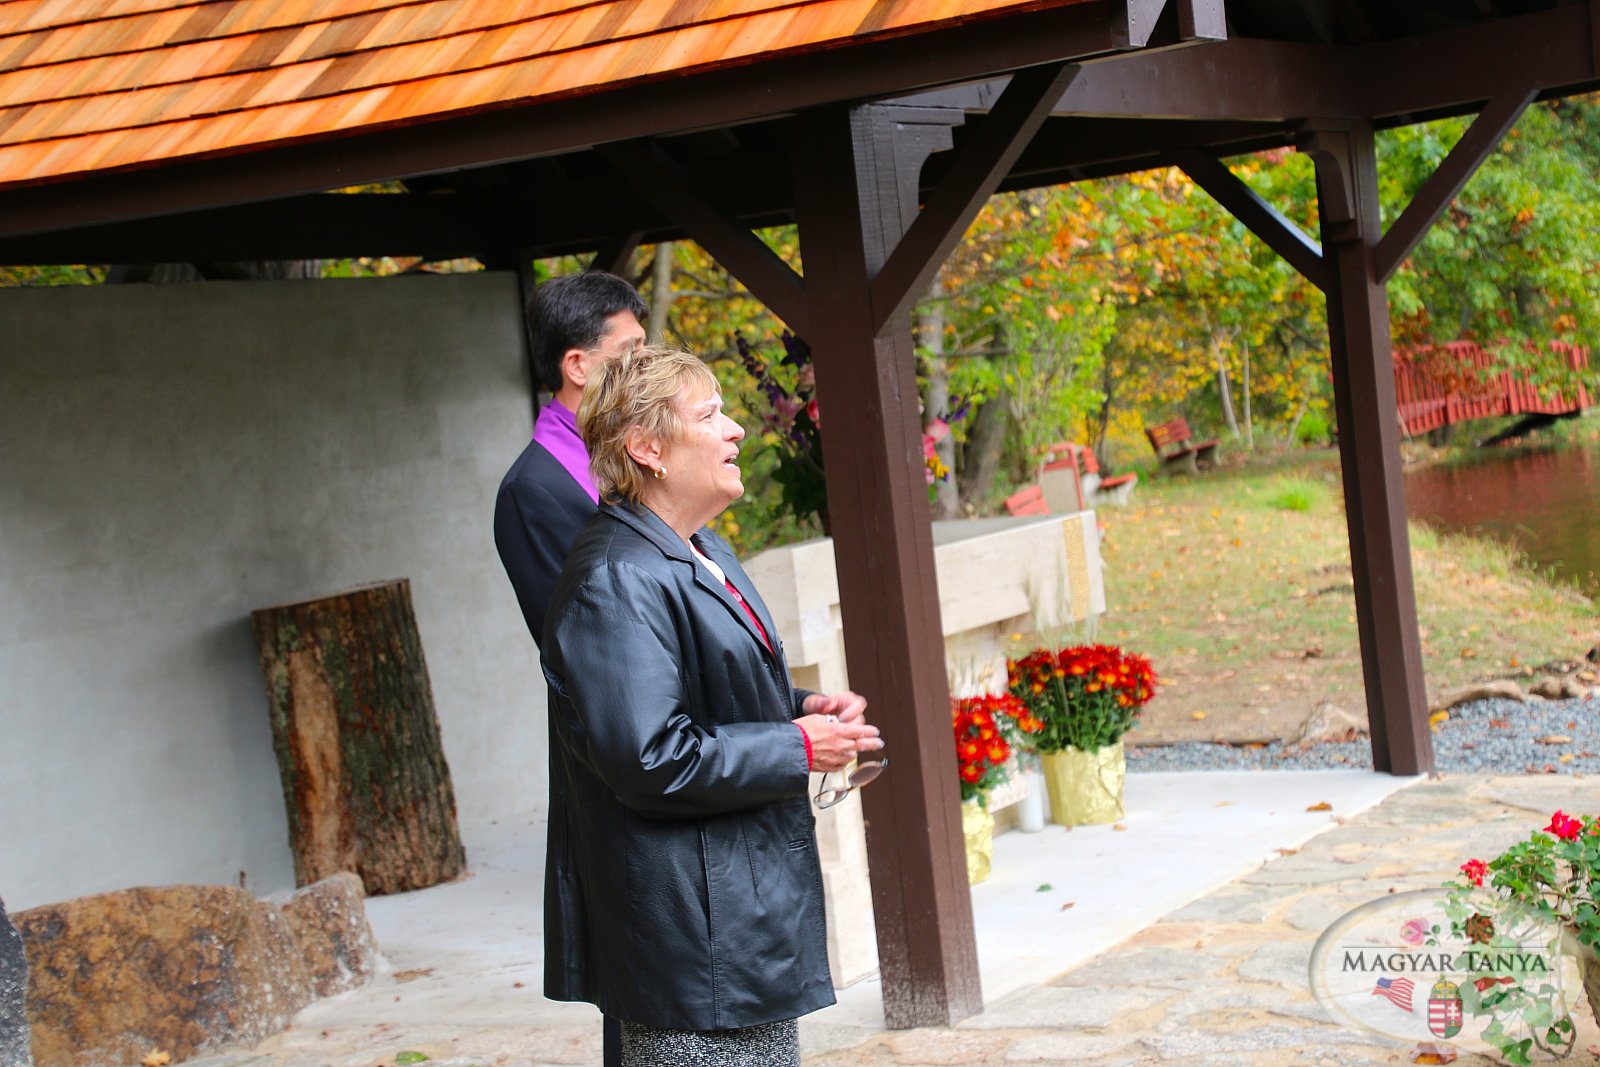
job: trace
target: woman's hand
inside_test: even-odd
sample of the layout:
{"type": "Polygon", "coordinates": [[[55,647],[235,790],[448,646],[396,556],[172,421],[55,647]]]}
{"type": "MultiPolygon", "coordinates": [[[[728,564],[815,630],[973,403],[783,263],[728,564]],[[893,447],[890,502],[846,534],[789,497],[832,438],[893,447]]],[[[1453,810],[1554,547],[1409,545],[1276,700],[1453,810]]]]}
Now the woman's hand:
{"type": "Polygon", "coordinates": [[[834,715],[843,723],[861,723],[865,721],[864,713],[867,703],[865,698],[851,691],[842,691],[832,694],[811,693],[806,699],[801,710],[808,715],[834,715]]]}
{"type": "Polygon", "coordinates": [[[811,740],[812,756],[812,770],[822,772],[836,771],[848,766],[862,755],[878,751],[884,747],[878,728],[867,724],[864,717],[866,700],[853,692],[845,691],[832,695],[813,694],[806,699],[803,710],[809,713],[795,721],[811,740]]]}

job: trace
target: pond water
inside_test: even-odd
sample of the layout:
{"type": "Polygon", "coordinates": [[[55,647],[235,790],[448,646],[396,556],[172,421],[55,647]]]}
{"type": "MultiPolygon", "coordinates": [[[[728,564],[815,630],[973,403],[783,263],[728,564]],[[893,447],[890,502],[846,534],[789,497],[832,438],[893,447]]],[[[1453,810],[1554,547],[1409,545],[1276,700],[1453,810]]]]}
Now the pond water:
{"type": "Polygon", "coordinates": [[[1600,444],[1587,443],[1538,447],[1484,449],[1461,461],[1414,470],[1406,475],[1405,490],[1409,517],[1441,530],[1484,535],[1514,543],[1535,564],[1580,587],[1589,597],[1600,598],[1600,444]]]}

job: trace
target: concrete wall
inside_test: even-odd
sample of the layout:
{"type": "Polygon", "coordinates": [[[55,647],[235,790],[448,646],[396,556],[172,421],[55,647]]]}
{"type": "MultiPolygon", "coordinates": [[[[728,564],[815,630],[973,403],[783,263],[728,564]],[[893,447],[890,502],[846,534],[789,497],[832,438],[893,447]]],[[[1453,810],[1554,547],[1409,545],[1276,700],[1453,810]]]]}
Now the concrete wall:
{"type": "Polygon", "coordinates": [[[0,892],[13,910],[128,885],[239,881],[262,893],[293,884],[285,817],[249,617],[250,610],[388,578],[409,577],[464,830],[513,814],[542,815],[546,794],[544,696],[536,656],[491,542],[492,500],[501,475],[526,442],[532,423],[509,274],[343,281],[214,283],[0,291],[0,892]]]}

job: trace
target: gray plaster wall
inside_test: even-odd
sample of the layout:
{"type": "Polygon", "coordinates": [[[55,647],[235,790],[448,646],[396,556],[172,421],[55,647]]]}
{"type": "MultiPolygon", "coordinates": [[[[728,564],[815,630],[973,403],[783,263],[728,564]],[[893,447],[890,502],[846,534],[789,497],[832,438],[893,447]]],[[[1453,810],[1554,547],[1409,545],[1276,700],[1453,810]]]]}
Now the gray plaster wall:
{"type": "Polygon", "coordinates": [[[0,290],[0,890],[12,910],[133,885],[184,882],[234,883],[263,893],[293,884],[285,815],[249,615],[254,608],[333,593],[370,581],[409,577],[464,831],[510,815],[542,817],[546,794],[544,694],[535,654],[492,544],[491,516],[496,485],[532,430],[512,275],[480,274],[334,281],[208,283],[0,290]]]}

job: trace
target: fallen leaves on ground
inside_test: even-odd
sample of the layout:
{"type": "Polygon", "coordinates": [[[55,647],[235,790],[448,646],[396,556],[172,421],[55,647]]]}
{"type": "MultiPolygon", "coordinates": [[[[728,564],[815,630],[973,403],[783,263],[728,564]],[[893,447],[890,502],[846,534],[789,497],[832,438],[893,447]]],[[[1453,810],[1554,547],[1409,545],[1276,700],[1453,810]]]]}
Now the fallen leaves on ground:
{"type": "Polygon", "coordinates": [[[395,981],[401,983],[413,981],[430,975],[434,972],[432,967],[424,967],[396,971],[393,976],[395,981]]]}
{"type": "Polygon", "coordinates": [[[1324,801],[1308,806],[1306,812],[1319,812],[1332,810],[1332,805],[1328,802],[1324,801]]]}

